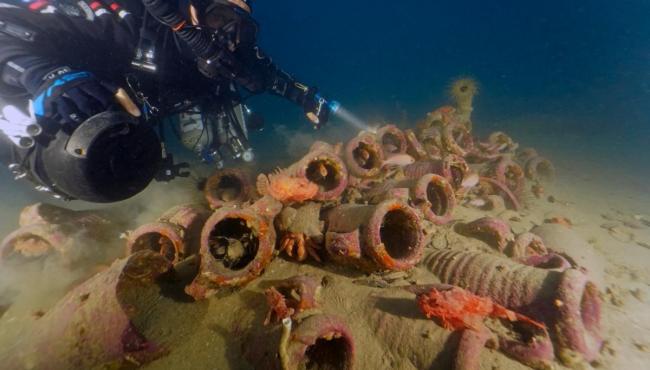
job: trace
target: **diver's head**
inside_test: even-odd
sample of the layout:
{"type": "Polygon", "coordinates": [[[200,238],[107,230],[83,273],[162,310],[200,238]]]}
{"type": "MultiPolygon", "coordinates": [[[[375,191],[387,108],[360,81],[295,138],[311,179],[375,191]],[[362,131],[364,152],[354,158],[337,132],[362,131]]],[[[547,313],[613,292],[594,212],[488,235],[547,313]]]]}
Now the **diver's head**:
{"type": "Polygon", "coordinates": [[[233,81],[251,91],[260,91],[263,83],[260,69],[256,60],[260,59],[256,45],[258,29],[258,25],[251,15],[250,1],[230,0],[192,0],[192,6],[189,10],[192,14],[192,23],[203,32],[209,33],[209,45],[201,44],[195,52],[201,56],[198,61],[199,71],[205,76],[211,79],[221,79],[233,81]]]}
{"type": "Polygon", "coordinates": [[[234,35],[236,44],[251,45],[255,44],[258,29],[258,25],[252,17],[252,13],[251,0],[197,0],[192,2],[192,6],[190,10],[192,23],[212,29],[217,30],[221,30],[234,35]]]}
{"type": "Polygon", "coordinates": [[[236,28],[241,35],[241,43],[254,43],[257,32],[257,24],[252,17],[252,0],[196,0],[192,2],[192,7],[190,11],[192,20],[195,25],[200,25],[218,30],[224,29],[229,30],[236,28]]]}

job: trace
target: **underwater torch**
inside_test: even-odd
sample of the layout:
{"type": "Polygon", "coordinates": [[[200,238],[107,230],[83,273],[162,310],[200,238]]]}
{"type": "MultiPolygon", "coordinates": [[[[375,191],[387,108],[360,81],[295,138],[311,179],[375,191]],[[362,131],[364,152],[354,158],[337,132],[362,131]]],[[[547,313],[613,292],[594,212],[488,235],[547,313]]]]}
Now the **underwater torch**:
{"type": "Polygon", "coordinates": [[[324,101],[329,108],[331,113],[349,125],[354,127],[359,130],[368,131],[372,132],[375,130],[365,122],[357,117],[352,113],[343,107],[341,103],[337,101],[333,100],[328,100],[320,95],[321,94],[316,94],[315,99],[324,101]]]}

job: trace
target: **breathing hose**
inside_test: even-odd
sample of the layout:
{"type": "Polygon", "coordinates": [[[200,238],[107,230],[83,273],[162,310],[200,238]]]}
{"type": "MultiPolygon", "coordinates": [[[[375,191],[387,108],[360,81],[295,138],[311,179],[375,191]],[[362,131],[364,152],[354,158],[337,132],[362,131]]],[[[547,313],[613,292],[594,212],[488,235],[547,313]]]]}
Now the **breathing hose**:
{"type": "Polygon", "coordinates": [[[188,26],[187,21],[180,13],[175,5],[169,0],[142,0],[143,4],[149,13],[157,19],[161,23],[171,28],[178,37],[185,42],[198,57],[203,58],[208,58],[215,53],[214,46],[212,42],[211,37],[206,31],[196,27],[188,26]]]}

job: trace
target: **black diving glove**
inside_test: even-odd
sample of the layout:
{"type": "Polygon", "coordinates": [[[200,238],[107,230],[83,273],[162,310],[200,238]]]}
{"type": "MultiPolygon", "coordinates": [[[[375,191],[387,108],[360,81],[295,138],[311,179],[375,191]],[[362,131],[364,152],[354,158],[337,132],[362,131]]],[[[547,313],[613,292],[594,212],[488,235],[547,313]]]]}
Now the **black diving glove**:
{"type": "Polygon", "coordinates": [[[33,108],[37,120],[51,120],[76,126],[92,116],[106,110],[115,103],[115,96],[118,90],[117,86],[97,79],[92,73],[83,71],[74,71],[67,67],[62,67],[48,73],[39,81],[40,85],[32,92],[34,97],[33,108]]]}
{"type": "Polygon", "coordinates": [[[307,88],[305,91],[302,104],[305,114],[309,120],[313,123],[315,128],[318,129],[326,125],[329,119],[331,109],[326,99],[320,96],[317,88],[307,88]]]}
{"type": "Polygon", "coordinates": [[[328,101],[318,93],[318,88],[308,86],[295,80],[291,75],[279,69],[269,62],[267,67],[274,71],[270,74],[273,76],[269,85],[268,90],[273,93],[282,97],[302,107],[308,119],[313,123],[315,128],[318,129],[327,124],[332,109],[328,101]]]}

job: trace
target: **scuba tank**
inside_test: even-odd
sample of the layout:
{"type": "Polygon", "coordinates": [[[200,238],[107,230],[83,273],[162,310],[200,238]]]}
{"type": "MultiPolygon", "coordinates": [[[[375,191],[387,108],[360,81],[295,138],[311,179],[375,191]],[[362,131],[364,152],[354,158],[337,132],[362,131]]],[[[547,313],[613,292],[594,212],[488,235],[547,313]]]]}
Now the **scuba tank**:
{"type": "Polygon", "coordinates": [[[196,106],[178,115],[177,132],[182,144],[201,158],[204,162],[214,164],[218,168],[223,168],[226,160],[241,160],[245,162],[252,162],[255,157],[249,142],[248,120],[251,115],[250,111],[242,104],[234,103],[229,99],[225,98],[220,102],[204,106],[196,106]]]}

